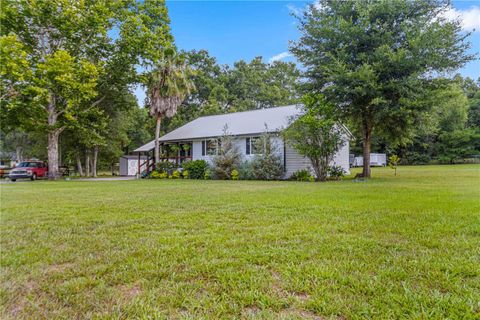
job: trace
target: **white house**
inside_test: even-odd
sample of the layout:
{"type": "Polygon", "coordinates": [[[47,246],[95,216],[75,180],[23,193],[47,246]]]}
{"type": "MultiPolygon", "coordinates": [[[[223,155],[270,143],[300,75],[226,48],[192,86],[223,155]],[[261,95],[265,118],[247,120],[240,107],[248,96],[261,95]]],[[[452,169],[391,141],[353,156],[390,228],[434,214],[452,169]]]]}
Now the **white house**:
{"type": "MultiPolygon", "coordinates": [[[[162,160],[174,161],[178,164],[184,161],[202,159],[211,162],[213,157],[217,152],[217,138],[222,136],[226,125],[228,129],[228,133],[234,136],[238,148],[246,161],[252,159],[257,151],[255,147],[255,140],[267,130],[271,133],[277,133],[288,127],[293,120],[301,114],[301,107],[296,105],[264,109],[201,117],[186,124],[161,137],[160,137],[162,160]]],[[[294,149],[279,136],[273,138],[283,164],[286,178],[296,171],[302,169],[311,169],[310,161],[297,153],[294,149]]],[[[345,144],[334,157],[333,164],[341,166],[345,171],[349,173],[349,140],[352,134],[343,126],[345,132],[344,136],[345,144]]],[[[138,168],[144,164],[140,159],[141,154],[149,154],[153,157],[154,140],[133,151],[138,154],[138,168]]],[[[153,165],[153,161],[149,157],[146,164],[147,169],[153,165]]]]}

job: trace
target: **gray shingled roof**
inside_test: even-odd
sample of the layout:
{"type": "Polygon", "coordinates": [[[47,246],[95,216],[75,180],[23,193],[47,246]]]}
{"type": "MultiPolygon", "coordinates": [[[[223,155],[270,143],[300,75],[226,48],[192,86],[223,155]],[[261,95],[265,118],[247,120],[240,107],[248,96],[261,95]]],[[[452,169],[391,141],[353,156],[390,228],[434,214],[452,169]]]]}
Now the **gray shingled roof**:
{"type": "MultiPolygon", "coordinates": [[[[188,140],[222,136],[225,124],[228,126],[228,132],[232,135],[243,135],[256,134],[264,132],[267,126],[269,132],[273,132],[280,131],[288,126],[293,118],[299,115],[301,111],[301,107],[297,105],[289,105],[291,106],[276,107],[272,108],[249,111],[209,116],[201,117],[186,124],[159,138],[161,142],[188,140]]],[[[144,152],[154,149],[154,140],[135,150],[135,152],[144,152]]]]}

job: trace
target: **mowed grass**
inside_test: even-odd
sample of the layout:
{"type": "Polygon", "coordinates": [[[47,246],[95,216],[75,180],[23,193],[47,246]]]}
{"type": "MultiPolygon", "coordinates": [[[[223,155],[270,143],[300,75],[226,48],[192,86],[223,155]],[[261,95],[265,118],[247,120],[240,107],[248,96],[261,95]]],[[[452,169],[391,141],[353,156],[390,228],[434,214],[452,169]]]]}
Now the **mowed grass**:
{"type": "Polygon", "coordinates": [[[476,165],[400,167],[397,176],[389,168],[373,168],[374,179],[365,182],[345,181],[322,183],[240,181],[191,181],[147,180],[103,182],[72,181],[1,184],[1,319],[46,318],[148,319],[397,319],[401,318],[432,319],[478,319],[480,315],[480,166],[476,165]]]}

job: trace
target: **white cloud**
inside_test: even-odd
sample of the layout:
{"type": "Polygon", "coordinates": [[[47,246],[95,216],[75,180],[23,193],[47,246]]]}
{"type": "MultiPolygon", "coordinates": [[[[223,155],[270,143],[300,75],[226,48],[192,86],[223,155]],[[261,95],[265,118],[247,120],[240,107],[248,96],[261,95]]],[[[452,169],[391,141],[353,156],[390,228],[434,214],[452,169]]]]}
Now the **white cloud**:
{"type": "MultiPolygon", "coordinates": [[[[473,6],[469,8],[461,10],[455,8],[451,8],[442,14],[446,19],[451,20],[459,19],[461,23],[463,30],[467,31],[471,31],[480,32],[480,6],[473,6]]],[[[307,6],[303,7],[299,7],[293,4],[287,4],[287,7],[290,12],[296,15],[301,15],[305,10],[307,6]]],[[[321,10],[322,7],[319,1],[313,1],[313,5],[314,5],[316,9],[321,10]]]]}
{"type": "MultiPolygon", "coordinates": [[[[293,4],[290,3],[286,5],[289,12],[297,16],[301,16],[306,9],[308,8],[309,4],[307,4],[301,7],[297,6],[293,4]]],[[[313,3],[314,7],[318,10],[322,10],[322,6],[319,1],[314,1],[313,3]]]]}
{"type": "Polygon", "coordinates": [[[300,8],[296,6],[293,4],[287,4],[287,8],[289,11],[291,13],[295,15],[301,15],[303,12],[304,8],[300,8]]]}
{"type": "Polygon", "coordinates": [[[314,3],[314,7],[318,10],[322,10],[323,8],[322,4],[318,1],[317,1],[314,3]]]}
{"type": "Polygon", "coordinates": [[[269,63],[273,63],[273,62],[282,60],[289,57],[292,57],[293,55],[287,51],[283,52],[274,56],[269,59],[269,63]]]}
{"type": "Polygon", "coordinates": [[[449,20],[459,19],[461,23],[463,30],[468,31],[473,31],[480,32],[480,7],[473,6],[468,9],[463,10],[459,10],[454,8],[449,9],[444,13],[444,17],[449,20]]]}

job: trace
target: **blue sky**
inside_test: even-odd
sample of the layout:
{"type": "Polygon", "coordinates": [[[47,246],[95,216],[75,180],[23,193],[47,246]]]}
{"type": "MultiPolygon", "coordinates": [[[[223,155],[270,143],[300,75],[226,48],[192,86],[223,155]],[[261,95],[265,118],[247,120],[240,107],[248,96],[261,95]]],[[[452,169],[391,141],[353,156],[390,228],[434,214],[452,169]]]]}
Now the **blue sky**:
{"type": "MultiPolygon", "coordinates": [[[[267,63],[272,59],[280,59],[286,61],[295,61],[288,53],[288,41],[298,39],[299,35],[296,19],[290,13],[301,10],[310,2],[306,1],[179,1],[167,0],[172,30],[178,48],[187,50],[196,49],[205,49],[221,63],[229,64],[242,59],[247,61],[257,56],[262,56],[267,63]]],[[[453,1],[454,9],[449,16],[461,16],[467,30],[478,29],[471,36],[472,52],[480,52],[480,0],[470,1],[453,1]]],[[[477,79],[480,75],[480,60],[467,64],[460,72],[464,75],[477,79]]],[[[139,88],[136,93],[142,105],[144,97],[143,90],[139,88]]]]}

